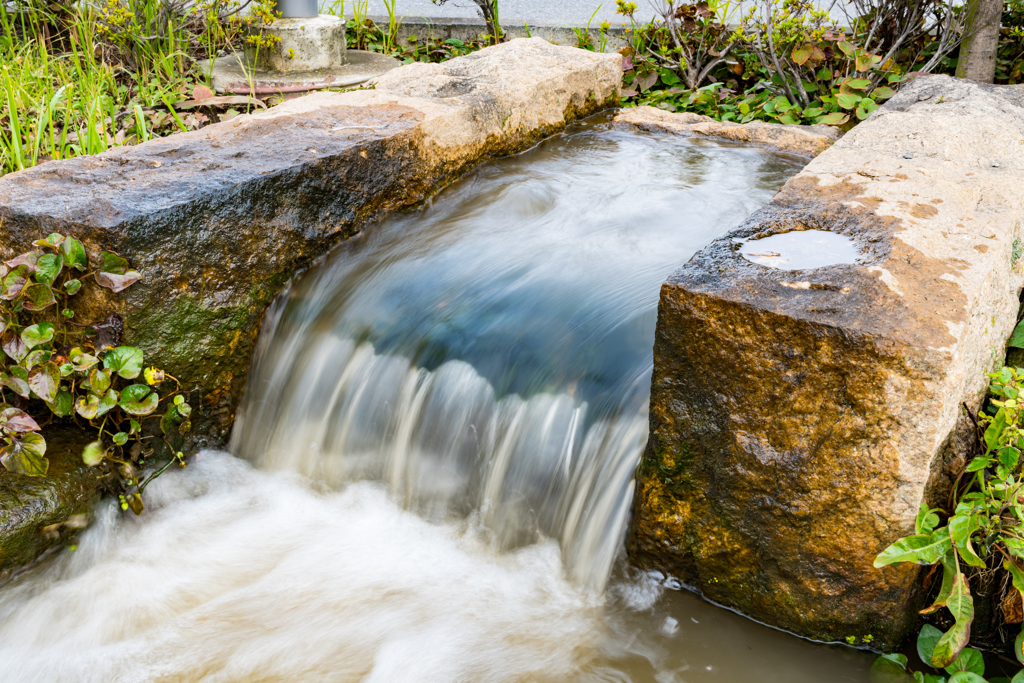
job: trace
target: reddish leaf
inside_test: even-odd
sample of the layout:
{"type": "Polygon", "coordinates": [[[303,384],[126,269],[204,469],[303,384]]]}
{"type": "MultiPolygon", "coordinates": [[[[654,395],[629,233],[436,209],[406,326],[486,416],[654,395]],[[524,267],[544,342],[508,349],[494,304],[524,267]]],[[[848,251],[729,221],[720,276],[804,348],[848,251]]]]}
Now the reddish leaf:
{"type": "Polygon", "coordinates": [[[27,356],[29,349],[20,336],[13,331],[8,331],[0,342],[4,352],[16,362],[20,362],[27,356]]]}
{"type": "Polygon", "coordinates": [[[197,101],[202,101],[214,97],[214,92],[208,87],[201,85],[196,85],[193,90],[192,95],[193,99],[197,101]]]}
{"type": "Polygon", "coordinates": [[[0,299],[11,301],[19,297],[29,281],[29,268],[25,265],[19,265],[12,270],[4,277],[3,284],[2,293],[0,293],[0,299]]]}
{"type": "Polygon", "coordinates": [[[107,272],[97,272],[95,276],[96,282],[100,285],[111,290],[116,293],[125,289],[141,279],[141,275],[136,270],[128,270],[122,274],[107,272]]]}
{"type": "Polygon", "coordinates": [[[34,271],[39,258],[44,255],[44,252],[36,250],[22,254],[12,260],[5,262],[7,266],[13,269],[22,265],[26,266],[30,271],[34,271]]]}
{"type": "Polygon", "coordinates": [[[34,394],[45,402],[52,403],[56,398],[60,380],[60,372],[58,366],[52,362],[48,362],[32,370],[29,374],[28,383],[34,394]]]}
{"type": "Polygon", "coordinates": [[[23,411],[15,408],[8,408],[0,414],[0,428],[13,432],[22,432],[39,431],[40,428],[33,418],[23,411]]]}

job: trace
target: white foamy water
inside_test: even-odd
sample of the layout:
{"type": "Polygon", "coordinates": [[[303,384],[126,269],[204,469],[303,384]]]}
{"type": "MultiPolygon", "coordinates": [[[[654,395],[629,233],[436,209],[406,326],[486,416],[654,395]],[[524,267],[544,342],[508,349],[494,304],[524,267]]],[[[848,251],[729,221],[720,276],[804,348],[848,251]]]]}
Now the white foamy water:
{"type": "Polygon", "coordinates": [[[147,491],[150,511],[140,519],[124,516],[108,504],[77,550],[5,587],[0,596],[0,679],[6,683],[36,681],[116,682],[191,681],[361,681],[387,683],[406,681],[516,681],[569,675],[579,667],[580,653],[592,648],[600,636],[596,597],[564,579],[557,544],[549,541],[502,554],[494,551],[473,525],[434,525],[395,505],[381,485],[355,484],[339,492],[316,492],[296,476],[262,473],[226,454],[206,452],[184,471],[158,480],[147,491]]]}

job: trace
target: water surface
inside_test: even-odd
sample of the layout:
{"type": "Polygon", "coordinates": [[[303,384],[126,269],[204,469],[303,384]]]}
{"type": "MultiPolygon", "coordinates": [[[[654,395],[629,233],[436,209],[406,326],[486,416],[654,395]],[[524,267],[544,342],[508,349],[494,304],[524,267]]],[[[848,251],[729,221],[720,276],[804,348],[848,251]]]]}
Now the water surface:
{"type": "Polygon", "coordinates": [[[0,592],[0,681],[270,681],[669,682],[865,680],[866,657],[853,651],[814,645],[752,623],[630,568],[621,552],[636,466],[646,439],[652,343],[660,283],[692,254],[764,204],[800,164],[759,150],[612,130],[598,117],[519,156],[488,164],[417,209],[370,228],[303,276],[268,312],[246,395],[228,453],[203,452],[185,471],[163,476],[147,490],[147,513],[134,519],[106,503],[74,552],[65,552],[19,576],[0,592]]]}

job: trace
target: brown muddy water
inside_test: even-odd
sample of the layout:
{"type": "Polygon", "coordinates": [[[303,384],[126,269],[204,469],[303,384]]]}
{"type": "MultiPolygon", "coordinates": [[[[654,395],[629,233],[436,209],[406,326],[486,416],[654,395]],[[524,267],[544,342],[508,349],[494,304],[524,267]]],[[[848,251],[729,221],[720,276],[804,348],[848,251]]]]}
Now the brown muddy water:
{"type": "Polygon", "coordinates": [[[622,552],[635,469],[646,439],[651,353],[660,283],[692,254],[764,204],[802,163],[755,149],[614,130],[598,116],[518,157],[490,162],[417,209],[369,228],[301,277],[269,311],[229,453],[203,452],[186,470],[163,476],[147,489],[147,511],[137,519],[106,503],[78,545],[23,573],[0,590],[0,681],[9,682],[508,682],[700,683],[866,681],[869,654],[805,642],[707,604],[664,577],[632,570],[622,552]]]}

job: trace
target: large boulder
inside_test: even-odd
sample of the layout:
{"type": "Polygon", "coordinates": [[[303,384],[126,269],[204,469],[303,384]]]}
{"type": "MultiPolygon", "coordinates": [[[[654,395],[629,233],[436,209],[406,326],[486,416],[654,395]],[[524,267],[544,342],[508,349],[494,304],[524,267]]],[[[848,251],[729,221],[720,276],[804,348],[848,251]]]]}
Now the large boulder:
{"type": "Polygon", "coordinates": [[[951,473],[964,464],[957,454],[970,426],[962,406],[977,410],[987,388],[986,374],[999,366],[1017,316],[1024,269],[1021,260],[1024,205],[1024,89],[986,86],[944,77],[920,78],[794,176],[773,200],[734,231],[705,248],[663,285],[656,333],[650,439],[639,473],[629,551],[639,563],[667,571],[712,599],[766,623],[823,641],[872,636],[875,645],[893,646],[911,629],[920,600],[915,564],[874,569],[873,558],[893,540],[912,532],[919,504],[944,501],[951,473]],[[810,228],[852,237],[860,263],[786,271],[747,260],[739,251],[746,240],[810,228]]]}
{"type": "Polygon", "coordinates": [[[372,90],[314,93],[255,115],[247,115],[197,131],[100,154],[47,164],[0,178],[0,256],[8,258],[53,231],[81,238],[90,250],[111,249],[128,258],[144,278],[122,294],[84,303],[84,317],[99,320],[112,310],[124,317],[124,341],[143,348],[148,362],[163,368],[199,394],[202,415],[195,427],[218,441],[231,425],[263,311],[290,276],[377,216],[420,201],[488,157],[519,152],[578,118],[617,103],[622,69],[617,55],[602,55],[532,39],[514,41],[440,64],[411,64],[381,76],[372,90]]]}

